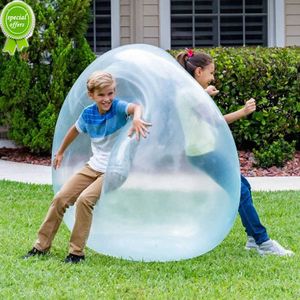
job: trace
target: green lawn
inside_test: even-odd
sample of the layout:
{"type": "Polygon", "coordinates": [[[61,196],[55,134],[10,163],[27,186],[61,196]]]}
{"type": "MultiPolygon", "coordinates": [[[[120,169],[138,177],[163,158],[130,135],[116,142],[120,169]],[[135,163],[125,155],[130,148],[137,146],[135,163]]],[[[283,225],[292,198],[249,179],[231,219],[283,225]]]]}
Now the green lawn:
{"type": "Polygon", "coordinates": [[[300,299],[300,257],[299,253],[300,243],[300,192],[284,192],[254,193],[255,204],[272,238],[289,247],[297,254],[291,258],[270,256],[261,258],[255,251],[248,252],[244,250],[245,236],[239,217],[233,229],[225,240],[211,252],[196,258],[180,262],[154,263],[131,262],[98,254],[90,250],[86,251],[87,259],[83,264],[71,265],[62,262],[67,253],[69,233],[65,225],[60,228],[50,254],[42,258],[35,258],[26,261],[20,258],[30,249],[36,237],[36,232],[47,210],[52,197],[52,188],[46,185],[33,185],[4,181],[0,181],[0,292],[0,299],[244,299],[300,299]]]}

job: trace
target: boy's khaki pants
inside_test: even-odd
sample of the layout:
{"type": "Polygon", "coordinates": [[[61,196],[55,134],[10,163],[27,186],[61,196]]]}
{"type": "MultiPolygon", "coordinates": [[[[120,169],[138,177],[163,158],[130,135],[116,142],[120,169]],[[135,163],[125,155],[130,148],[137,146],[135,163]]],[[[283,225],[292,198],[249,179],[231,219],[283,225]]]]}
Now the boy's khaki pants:
{"type": "Polygon", "coordinates": [[[89,233],[91,225],[93,208],[100,196],[104,175],[104,173],[98,172],[92,169],[90,166],[86,165],[83,169],[73,176],[64,184],[62,188],[55,196],[52,202],[45,219],[38,232],[38,238],[34,246],[37,249],[41,251],[46,251],[50,249],[53,240],[63,218],[65,212],[68,207],[76,202],[75,224],[74,224],[70,240],[69,253],[77,255],[84,255],[84,249],[89,233]]]}

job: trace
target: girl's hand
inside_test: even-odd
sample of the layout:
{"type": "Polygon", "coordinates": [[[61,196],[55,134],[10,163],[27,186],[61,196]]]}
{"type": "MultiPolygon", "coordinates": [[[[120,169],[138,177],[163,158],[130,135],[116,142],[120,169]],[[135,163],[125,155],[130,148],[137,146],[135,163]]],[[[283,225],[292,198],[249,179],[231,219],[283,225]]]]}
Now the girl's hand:
{"type": "Polygon", "coordinates": [[[219,93],[219,89],[218,91],[215,86],[211,85],[209,85],[205,90],[210,96],[214,96],[218,94],[219,93]]]}
{"type": "Polygon", "coordinates": [[[54,169],[56,169],[60,167],[61,165],[61,163],[63,159],[63,154],[56,154],[53,161],[53,165],[54,169]]]}
{"type": "Polygon", "coordinates": [[[246,116],[252,113],[256,110],[256,103],[255,99],[252,98],[247,101],[246,102],[244,108],[243,108],[245,116],[246,116]]]}
{"type": "Polygon", "coordinates": [[[136,135],[136,139],[139,140],[141,134],[145,139],[148,133],[149,135],[148,127],[151,126],[152,126],[152,124],[144,121],[141,119],[134,119],[131,127],[128,133],[129,138],[130,137],[135,133],[136,135]]]}

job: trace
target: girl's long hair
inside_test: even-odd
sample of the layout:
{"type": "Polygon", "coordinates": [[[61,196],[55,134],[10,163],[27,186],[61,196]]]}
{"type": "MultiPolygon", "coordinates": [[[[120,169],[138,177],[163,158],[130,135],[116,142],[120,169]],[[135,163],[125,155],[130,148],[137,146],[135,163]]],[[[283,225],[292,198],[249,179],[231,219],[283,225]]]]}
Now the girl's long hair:
{"type": "Polygon", "coordinates": [[[213,62],[213,60],[211,56],[207,54],[202,52],[198,52],[194,53],[193,51],[189,50],[188,51],[180,52],[176,57],[177,60],[190,75],[194,77],[195,69],[198,67],[204,68],[213,62]]]}

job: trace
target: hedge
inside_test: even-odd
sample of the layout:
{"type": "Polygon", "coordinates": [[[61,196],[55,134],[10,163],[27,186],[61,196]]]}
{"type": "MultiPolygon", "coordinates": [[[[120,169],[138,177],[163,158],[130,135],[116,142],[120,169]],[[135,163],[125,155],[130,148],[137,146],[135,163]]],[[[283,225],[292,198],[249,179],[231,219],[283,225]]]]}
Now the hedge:
{"type": "MultiPolygon", "coordinates": [[[[255,113],[231,125],[231,129],[239,150],[253,150],[257,164],[263,167],[268,167],[273,165],[282,166],[286,160],[291,159],[296,149],[300,148],[300,127],[299,123],[300,115],[300,54],[298,48],[222,48],[210,49],[195,49],[195,51],[203,51],[210,54],[213,58],[216,66],[215,83],[220,92],[214,99],[223,114],[235,111],[243,106],[245,101],[251,98],[255,98],[257,103],[257,109],[255,113]]],[[[180,50],[170,51],[175,57],[180,50]]]]}
{"type": "MultiPolygon", "coordinates": [[[[12,57],[5,53],[0,54],[0,101],[1,125],[9,126],[9,137],[19,144],[28,148],[35,153],[50,153],[55,125],[62,104],[69,90],[82,71],[95,59],[95,54],[91,50],[84,37],[86,33],[90,16],[90,0],[50,0],[38,1],[26,1],[33,9],[36,16],[36,28],[33,36],[29,41],[30,47],[12,57]]],[[[300,83],[299,67],[300,57],[299,49],[293,48],[221,48],[195,49],[207,52],[214,58],[216,64],[215,85],[221,91],[214,99],[222,112],[226,113],[234,111],[243,106],[244,101],[252,97],[257,100],[257,111],[246,118],[234,123],[231,127],[238,149],[245,150],[253,150],[258,164],[264,167],[275,165],[279,166],[292,157],[295,149],[299,149],[300,83]]],[[[0,34],[0,43],[4,45],[5,38],[0,34]]],[[[0,0],[0,7],[4,6],[8,1],[0,0]]],[[[171,55],[176,55],[180,50],[170,51],[171,55]]]]}

